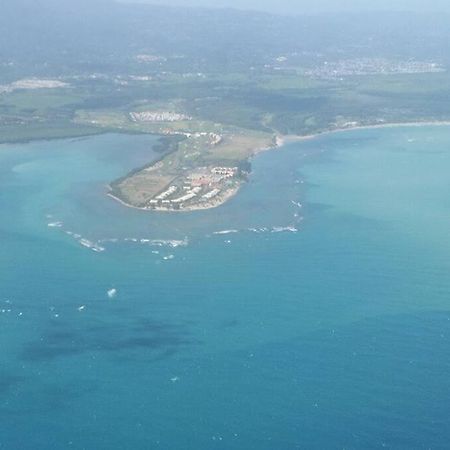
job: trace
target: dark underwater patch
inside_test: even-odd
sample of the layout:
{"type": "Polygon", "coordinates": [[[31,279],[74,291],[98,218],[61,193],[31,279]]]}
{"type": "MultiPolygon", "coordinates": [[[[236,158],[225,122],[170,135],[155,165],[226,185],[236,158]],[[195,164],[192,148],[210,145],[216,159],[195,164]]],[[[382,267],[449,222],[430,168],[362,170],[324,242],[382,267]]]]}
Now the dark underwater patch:
{"type": "Polygon", "coordinates": [[[0,395],[3,395],[10,391],[13,388],[24,381],[25,378],[21,376],[8,374],[0,374],[0,395]]]}
{"type": "Polygon", "coordinates": [[[172,355],[182,347],[196,343],[191,337],[186,325],[170,324],[164,322],[147,319],[140,319],[134,322],[121,324],[115,323],[98,323],[93,325],[75,326],[69,322],[50,322],[44,332],[35,340],[26,344],[23,349],[21,355],[22,361],[43,362],[61,358],[91,353],[104,352],[129,352],[144,351],[142,356],[160,359],[172,355]]]}

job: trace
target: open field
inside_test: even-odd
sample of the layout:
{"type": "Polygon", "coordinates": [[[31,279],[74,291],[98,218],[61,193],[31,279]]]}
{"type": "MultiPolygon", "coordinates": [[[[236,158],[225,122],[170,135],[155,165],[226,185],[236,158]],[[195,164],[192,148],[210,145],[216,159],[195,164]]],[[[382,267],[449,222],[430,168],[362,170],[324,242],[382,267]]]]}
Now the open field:
{"type": "Polygon", "coordinates": [[[450,105],[446,100],[450,94],[450,77],[447,72],[423,74],[375,75],[347,77],[341,80],[316,80],[291,72],[272,73],[262,71],[251,73],[205,74],[200,78],[186,78],[176,74],[163,74],[151,81],[125,81],[110,77],[93,80],[71,80],[71,88],[23,90],[0,94],[0,141],[11,140],[20,140],[24,133],[21,128],[28,123],[37,136],[42,136],[52,120],[65,124],[64,128],[71,129],[72,124],[131,132],[159,133],[163,126],[150,122],[133,122],[128,119],[131,112],[159,111],[170,111],[192,117],[191,121],[169,122],[170,130],[197,132],[218,132],[225,127],[235,127],[259,132],[302,135],[322,131],[341,123],[356,121],[366,123],[382,120],[387,121],[445,120],[450,118],[450,105]]]}

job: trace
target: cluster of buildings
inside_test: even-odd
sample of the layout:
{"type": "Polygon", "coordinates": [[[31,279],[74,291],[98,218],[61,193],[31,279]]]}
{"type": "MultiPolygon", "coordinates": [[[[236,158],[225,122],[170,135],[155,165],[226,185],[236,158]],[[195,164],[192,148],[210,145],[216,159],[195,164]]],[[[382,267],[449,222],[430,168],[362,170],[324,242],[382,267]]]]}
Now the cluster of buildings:
{"type": "Polygon", "coordinates": [[[185,189],[185,194],[178,196],[173,196],[180,189],[176,186],[171,186],[166,190],[153,199],[149,201],[148,207],[160,207],[170,209],[180,208],[184,203],[194,199],[198,196],[202,189],[201,187],[197,187],[186,189],[186,186],[182,188],[185,189]]]}
{"type": "Polygon", "coordinates": [[[214,175],[218,175],[224,178],[230,178],[234,177],[237,173],[238,169],[237,167],[215,167],[211,169],[211,171],[214,175]]]}
{"type": "Polygon", "coordinates": [[[185,178],[178,184],[173,184],[148,202],[148,207],[158,209],[181,209],[186,203],[195,201],[199,203],[210,201],[216,197],[223,191],[225,187],[223,183],[227,180],[231,179],[238,174],[238,167],[203,167],[192,173],[185,178]]]}
{"type": "MultiPolygon", "coordinates": [[[[194,133],[183,131],[175,131],[171,128],[163,128],[159,133],[166,135],[180,135],[184,136],[188,138],[194,138],[198,139],[201,138],[206,137],[210,140],[206,143],[212,147],[219,145],[223,141],[223,137],[221,135],[214,133],[198,132],[194,133]]],[[[182,120],[189,120],[193,119],[186,115],[186,119],[179,119],[182,120]]]]}
{"type": "Polygon", "coordinates": [[[222,182],[227,179],[231,179],[235,177],[238,173],[238,167],[214,167],[212,168],[201,168],[189,175],[187,178],[188,181],[191,186],[198,186],[202,187],[213,186],[222,182]]]}
{"type": "Polygon", "coordinates": [[[348,76],[388,74],[404,74],[427,73],[432,73],[446,71],[442,66],[434,62],[426,62],[413,60],[403,61],[394,61],[382,58],[358,58],[356,59],[341,60],[334,62],[325,62],[321,65],[315,68],[305,71],[305,75],[307,75],[315,78],[330,79],[340,78],[348,76]]]}
{"type": "Polygon", "coordinates": [[[144,111],[142,112],[131,112],[130,115],[131,120],[135,122],[172,122],[181,121],[192,120],[192,117],[184,114],[179,113],[175,113],[163,111],[144,111]]]}
{"type": "Polygon", "coordinates": [[[29,79],[24,79],[16,81],[7,85],[0,85],[0,93],[8,93],[12,92],[16,90],[24,89],[28,90],[41,89],[52,89],[61,88],[69,86],[68,83],[59,80],[49,79],[43,79],[31,78],[29,79]]]}
{"type": "Polygon", "coordinates": [[[178,187],[176,186],[170,186],[167,190],[163,192],[156,197],[154,198],[157,200],[164,200],[168,197],[169,197],[173,194],[178,190],[178,187]]]}
{"type": "Polygon", "coordinates": [[[217,188],[210,191],[208,192],[201,197],[204,199],[209,200],[215,197],[220,193],[220,189],[217,189],[217,188]]]}
{"type": "Polygon", "coordinates": [[[140,54],[135,56],[136,60],[140,63],[164,62],[167,61],[167,58],[162,56],[147,54],[140,54]]]}
{"type": "Polygon", "coordinates": [[[153,77],[148,75],[130,75],[129,78],[132,81],[152,81],[153,79],[153,77]]]}
{"type": "Polygon", "coordinates": [[[209,133],[209,137],[211,138],[210,145],[215,146],[221,143],[223,139],[224,138],[220,135],[215,133],[209,133]]]}

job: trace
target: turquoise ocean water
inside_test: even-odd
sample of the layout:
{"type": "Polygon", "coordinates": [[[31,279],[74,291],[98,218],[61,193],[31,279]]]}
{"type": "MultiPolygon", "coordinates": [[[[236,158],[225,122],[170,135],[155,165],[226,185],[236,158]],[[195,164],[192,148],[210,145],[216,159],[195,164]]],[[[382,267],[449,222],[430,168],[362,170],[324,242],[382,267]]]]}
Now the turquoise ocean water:
{"type": "Polygon", "coordinates": [[[154,157],[151,147],[156,138],[145,136],[107,135],[83,139],[0,146],[0,448],[25,450],[72,449],[359,449],[363,448],[446,449],[450,439],[450,128],[424,126],[344,132],[290,145],[255,158],[251,180],[232,201],[215,210],[185,214],[157,214],[125,208],[105,195],[106,183],[154,157]]]}

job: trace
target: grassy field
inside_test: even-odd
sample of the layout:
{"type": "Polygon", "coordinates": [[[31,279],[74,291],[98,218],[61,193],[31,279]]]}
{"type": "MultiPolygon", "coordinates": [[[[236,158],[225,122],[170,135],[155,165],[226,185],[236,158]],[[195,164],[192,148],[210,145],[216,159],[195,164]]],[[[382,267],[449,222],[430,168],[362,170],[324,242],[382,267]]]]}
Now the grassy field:
{"type": "Polygon", "coordinates": [[[439,73],[404,75],[377,75],[350,77],[340,80],[317,80],[290,72],[270,73],[251,73],[207,74],[200,77],[185,77],[175,74],[165,74],[149,81],[131,81],[118,85],[115,79],[87,80],[72,82],[70,88],[30,90],[19,90],[12,93],[0,94],[0,142],[37,137],[78,133],[81,126],[91,128],[113,129],[117,131],[159,133],[162,124],[134,123],[129,120],[129,113],[151,110],[164,110],[186,114],[195,118],[188,123],[172,123],[167,125],[180,131],[189,130],[193,132],[215,132],[229,126],[259,132],[302,135],[322,131],[344,122],[356,121],[364,123],[377,122],[380,118],[386,121],[419,120],[448,120],[450,116],[450,76],[447,72],[439,73]],[[58,127],[62,128],[58,134],[54,129],[58,127]],[[30,129],[24,132],[25,125],[30,129]]]}
{"type": "Polygon", "coordinates": [[[337,127],[346,122],[375,123],[381,120],[387,121],[446,120],[450,119],[450,77],[448,73],[401,75],[378,75],[351,77],[340,80],[315,80],[292,72],[268,73],[249,73],[207,74],[200,77],[185,77],[175,74],[162,75],[150,81],[131,81],[124,85],[118,85],[114,79],[72,81],[69,88],[24,90],[0,94],[0,142],[6,142],[81,135],[112,130],[121,132],[160,133],[165,130],[181,132],[207,132],[222,133],[224,129],[236,127],[250,132],[306,135],[337,127]],[[131,122],[128,113],[148,110],[164,110],[183,113],[193,117],[193,121],[162,124],[131,122]]]}

